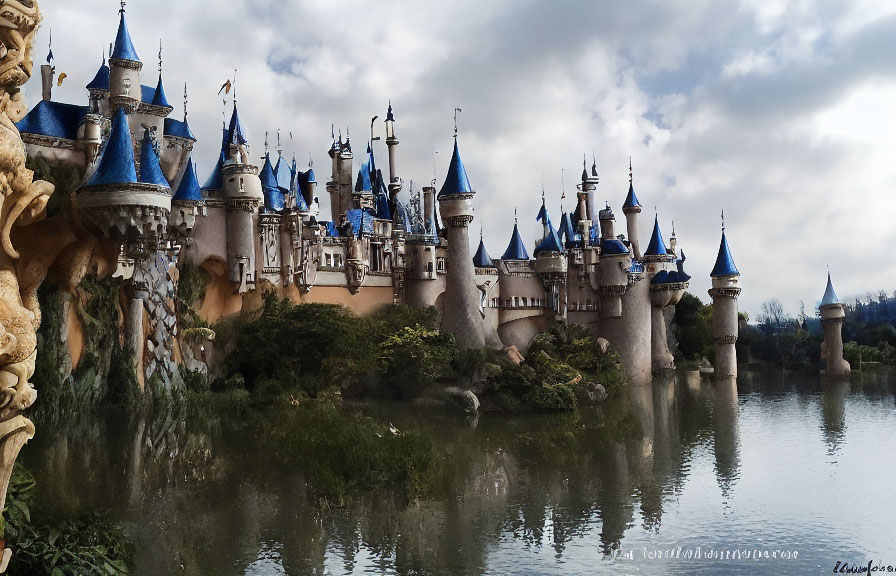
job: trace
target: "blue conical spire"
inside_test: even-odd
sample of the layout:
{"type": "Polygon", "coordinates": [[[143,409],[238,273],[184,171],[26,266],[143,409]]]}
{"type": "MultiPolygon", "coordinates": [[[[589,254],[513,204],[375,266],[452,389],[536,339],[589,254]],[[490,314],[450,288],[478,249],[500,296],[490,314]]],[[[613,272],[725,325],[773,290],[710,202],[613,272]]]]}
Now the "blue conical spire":
{"type": "Polygon", "coordinates": [[[478,268],[495,267],[485,247],[483,238],[481,236],[479,246],[473,258],[474,266],[478,268]]]}
{"type": "Polygon", "coordinates": [[[202,195],[191,156],[190,156],[183,176],[176,192],[172,199],[175,202],[179,201],[188,202],[199,202],[203,200],[202,195]]]}
{"type": "Polygon", "coordinates": [[[122,108],[118,108],[113,118],[111,132],[104,149],[97,169],[85,186],[95,186],[111,184],[124,184],[137,182],[136,169],[130,131],[126,114],[122,108]]]}
{"type": "Polygon", "coordinates": [[[227,144],[237,146],[247,144],[247,139],[244,137],[243,130],[240,123],[236,102],[234,102],[233,110],[227,137],[227,144]]]}
{"type": "Polygon", "coordinates": [[[221,152],[215,167],[202,188],[202,190],[210,190],[214,191],[221,190],[223,187],[222,171],[225,159],[228,142],[228,131],[225,127],[222,131],[223,131],[221,152]]]}
{"type": "Polygon", "coordinates": [[[270,155],[266,153],[264,164],[259,174],[262,186],[267,187],[276,188],[278,185],[272,164],[270,160],[270,155]]]}
{"type": "Polygon", "coordinates": [[[139,62],[139,58],[135,50],[127,27],[124,8],[120,9],[120,22],[111,58],[114,59],[139,62]]]}
{"type": "Polygon", "coordinates": [[[152,104],[156,106],[167,107],[171,107],[167,100],[164,89],[163,84],[162,75],[160,71],[156,90],[153,99],[152,104]]]}
{"type": "Polygon", "coordinates": [[[630,183],[630,187],[625,201],[623,205],[623,210],[630,208],[637,208],[641,207],[637,197],[633,188],[633,184],[630,183]]]}
{"type": "Polygon", "coordinates": [[[677,267],[677,271],[678,281],[684,283],[688,282],[692,278],[684,270],[684,264],[686,260],[686,256],[683,249],[681,251],[681,257],[676,263],[677,267]]]}
{"type": "Polygon", "coordinates": [[[106,63],[105,55],[104,54],[102,65],[98,70],[94,78],[85,88],[89,90],[110,90],[110,70],[106,63]]]}
{"type": "Polygon", "coordinates": [[[841,303],[840,302],[834,290],[831,279],[830,272],[828,272],[828,276],[826,289],[821,303],[822,307],[823,306],[835,304],[841,303]]]}
{"type": "Polygon", "coordinates": [[[539,243],[534,252],[536,256],[542,251],[553,252],[563,252],[562,244],[558,234],[554,228],[549,218],[546,221],[548,228],[548,235],[539,243]]]}
{"type": "Polygon", "coordinates": [[[640,204],[633,188],[633,172],[631,158],[630,156],[630,163],[629,167],[630,171],[630,185],[628,193],[625,201],[623,205],[623,212],[627,209],[637,208],[641,208],[640,204]]]}
{"type": "Polygon", "coordinates": [[[739,273],[733,261],[727,241],[724,229],[723,230],[717,260],[711,273],[711,277],[728,276],[739,276],[739,273]]]}
{"type": "Polygon", "coordinates": [[[391,101],[389,101],[387,114],[386,121],[394,121],[395,120],[392,107],[391,105],[391,101]]]}
{"type": "Polygon", "coordinates": [[[261,182],[264,195],[264,205],[267,210],[274,211],[283,211],[285,202],[284,196],[278,185],[272,164],[271,163],[269,154],[266,154],[264,165],[259,175],[261,182]]]}
{"type": "Polygon", "coordinates": [[[658,223],[658,215],[655,219],[655,223],[651,239],[644,254],[646,256],[663,256],[668,254],[658,223]]]}
{"type": "Polygon", "coordinates": [[[545,199],[542,195],[542,204],[540,209],[537,215],[536,220],[537,221],[545,222],[549,220],[549,218],[545,203],[545,199]]]}
{"type": "Polygon", "coordinates": [[[154,143],[148,127],[144,132],[141,149],[140,171],[139,182],[151,184],[166,187],[170,186],[161,169],[159,158],[154,147],[154,143]]]}
{"type": "Polygon", "coordinates": [[[509,244],[506,250],[502,256],[502,260],[528,260],[530,259],[520,235],[517,224],[515,223],[511,239],[509,244]]]}
{"type": "Polygon", "coordinates": [[[447,176],[443,185],[438,195],[439,200],[444,196],[463,194],[473,194],[475,193],[470,183],[463,163],[460,156],[457,142],[455,139],[454,149],[447,176]]]}

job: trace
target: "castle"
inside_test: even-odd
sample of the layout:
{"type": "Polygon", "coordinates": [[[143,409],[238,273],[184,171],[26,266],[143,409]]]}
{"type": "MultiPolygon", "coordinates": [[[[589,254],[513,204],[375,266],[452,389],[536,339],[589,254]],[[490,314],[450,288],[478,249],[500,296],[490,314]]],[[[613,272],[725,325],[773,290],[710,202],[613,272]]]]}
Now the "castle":
{"type": "MultiPolygon", "coordinates": [[[[420,192],[406,191],[398,160],[399,138],[391,103],[385,121],[388,175],[380,168],[370,143],[357,170],[350,137],[333,137],[329,152],[332,167],[325,184],[331,213],[321,215],[317,177],[311,166],[303,172],[280,155],[267,152],[260,167],[252,160],[234,95],[230,124],[223,126],[219,161],[202,185],[190,157],[197,140],[187,123],[186,94],[183,120],[173,119],[160,68],[155,88],[143,84],[146,74],[129,35],[123,2],[117,34],[109,58],[86,87],[90,95],[86,107],[52,101],[54,67],[42,66],[43,98],[17,125],[30,158],[41,157],[54,166],[74,166],[82,177],[70,203],[74,217],[117,261],[113,274],[124,279],[122,317],[124,339],[134,355],[140,381],[156,376],[169,384],[177,379],[178,361],[203,370],[201,355],[180,340],[175,295],[179,266],[203,267],[213,277],[197,312],[209,322],[257,305],[260,291],[271,289],[294,301],[344,304],[362,315],[384,304],[401,303],[416,307],[434,306],[442,313],[442,327],[470,347],[516,347],[524,353],[533,337],[557,321],[586,325],[620,352],[630,381],[647,382],[654,372],[674,367],[666,338],[676,304],[689,286],[684,253],[678,249],[674,230],[667,244],[656,217],[646,247],[641,245],[642,209],[631,179],[622,207],[626,234],[619,233],[613,208],[594,204],[598,180],[596,165],[584,166],[573,211],[562,213],[556,226],[544,202],[537,218],[543,225],[542,237],[528,247],[516,225],[501,258],[492,258],[481,239],[474,254],[469,238],[476,193],[462,161],[457,133],[448,173],[437,192],[435,182],[420,192]]],[[[736,376],[737,301],[740,280],[723,230],[717,261],[712,271],[717,376],[736,376]]]]}

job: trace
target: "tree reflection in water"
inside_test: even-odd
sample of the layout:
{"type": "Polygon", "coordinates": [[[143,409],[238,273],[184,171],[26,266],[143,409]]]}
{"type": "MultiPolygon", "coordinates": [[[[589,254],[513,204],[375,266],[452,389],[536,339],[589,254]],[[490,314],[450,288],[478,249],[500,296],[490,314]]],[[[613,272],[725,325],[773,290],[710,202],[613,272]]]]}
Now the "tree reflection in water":
{"type": "MultiPolygon", "coordinates": [[[[208,411],[201,417],[172,413],[155,418],[87,417],[53,431],[45,427],[22,456],[38,479],[41,508],[34,513],[57,518],[82,510],[109,508],[140,550],[137,573],[230,574],[282,573],[291,574],[351,573],[367,569],[390,574],[483,574],[501,563],[513,567],[517,555],[547,549],[559,560],[576,560],[569,547],[584,538],[594,541],[591,563],[618,549],[630,530],[659,533],[666,508],[677,500],[690,473],[696,451],[712,453],[717,481],[727,501],[741,476],[741,437],[737,385],[733,382],[713,384],[689,374],[669,374],[646,386],[630,386],[623,397],[573,415],[482,415],[477,422],[414,405],[372,404],[351,407],[406,431],[415,429],[431,439],[441,457],[440,478],[432,494],[409,500],[401,490],[358,490],[339,507],[311,486],[303,464],[283,461],[269,441],[272,429],[297,416],[285,409],[236,416],[225,409],[208,411]]],[[[850,384],[824,383],[821,387],[821,427],[833,453],[845,428],[844,403],[850,384]]],[[[751,394],[760,397],[781,395],[776,385],[757,385],[751,394]]]]}

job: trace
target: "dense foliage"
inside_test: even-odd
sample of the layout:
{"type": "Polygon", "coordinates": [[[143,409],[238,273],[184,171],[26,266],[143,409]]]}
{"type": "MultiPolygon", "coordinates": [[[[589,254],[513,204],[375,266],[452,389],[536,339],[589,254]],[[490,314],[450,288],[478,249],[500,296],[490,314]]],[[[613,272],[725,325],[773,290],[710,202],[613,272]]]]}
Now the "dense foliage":
{"type": "Polygon", "coordinates": [[[494,396],[496,406],[502,409],[573,410],[578,407],[580,398],[595,384],[601,384],[610,396],[618,395],[624,382],[624,376],[618,354],[610,349],[604,353],[591,333],[585,327],[555,323],[549,331],[536,337],[530,346],[524,362],[517,366],[505,356],[493,367],[487,379],[486,394],[494,396]]]}
{"type": "Polygon", "coordinates": [[[685,361],[697,361],[703,358],[712,359],[713,357],[712,304],[703,304],[699,298],[686,292],[675,307],[675,314],[673,318],[673,327],[671,333],[678,341],[678,356],[685,361]]]}
{"type": "Polygon", "coordinates": [[[11,574],[51,576],[100,575],[116,576],[128,574],[128,564],[133,561],[134,549],[119,529],[110,525],[101,514],[93,513],[81,518],[70,519],[56,525],[35,525],[32,521],[31,511],[36,483],[33,477],[24,467],[17,463],[14,467],[9,486],[6,505],[3,514],[6,541],[15,549],[9,569],[11,574]]]}

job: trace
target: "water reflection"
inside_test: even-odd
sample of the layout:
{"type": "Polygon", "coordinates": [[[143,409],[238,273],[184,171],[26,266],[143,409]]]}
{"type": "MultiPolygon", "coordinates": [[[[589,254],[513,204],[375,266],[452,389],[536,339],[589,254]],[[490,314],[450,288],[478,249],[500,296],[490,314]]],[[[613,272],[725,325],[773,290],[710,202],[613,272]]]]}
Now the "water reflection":
{"type": "MultiPolygon", "coordinates": [[[[172,413],[156,419],[88,418],[52,432],[45,426],[23,456],[39,480],[42,514],[59,518],[83,509],[109,508],[140,549],[136,574],[459,574],[508,573],[529,565],[534,573],[557,574],[591,570],[616,550],[697,537],[694,532],[744,544],[743,535],[771,530],[779,520],[761,507],[774,485],[765,481],[774,461],[764,439],[767,428],[788,425],[785,441],[810,454],[820,426],[829,454],[859,449],[846,426],[851,403],[861,402],[879,407],[873,429],[882,436],[893,438],[892,388],[887,375],[863,381],[862,386],[744,374],[740,382],[711,383],[695,373],[669,374],[648,385],[629,387],[623,397],[577,415],[527,416],[482,415],[475,427],[460,417],[406,405],[371,405],[364,409],[404,430],[423,430],[446,456],[443,486],[432,498],[410,501],[388,491],[359,494],[340,507],[319,497],[308,487],[302,467],[277,461],[265,437],[271,418],[240,418],[212,411],[201,418],[172,413]],[[743,525],[725,524],[731,510],[740,513],[743,525]],[[720,501],[702,483],[705,476],[720,490],[720,501]],[[745,446],[761,454],[752,461],[745,456],[745,446]],[[738,510],[733,503],[735,494],[745,503],[738,510]]],[[[809,507],[829,491],[825,479],[832,471],[821,468],[808,475],[799,491],[809,507]]],[[[665,566],[646,572],[693,573],[694,566],[665,566]]],[[[793,515],[782,520],[792,538],[801,527],[793,515]]],[[[752,573],[781,574],[779,566],[751,566],[752,573]]],[[[725,567],[707,565],[696,570],[702,573],[725,573],[725,567]]],[[[814,517],[804,530],[815,530],[824,519],[814,517]]],[[[880,510],[892,518],[896,510],[880,510]]]]}

